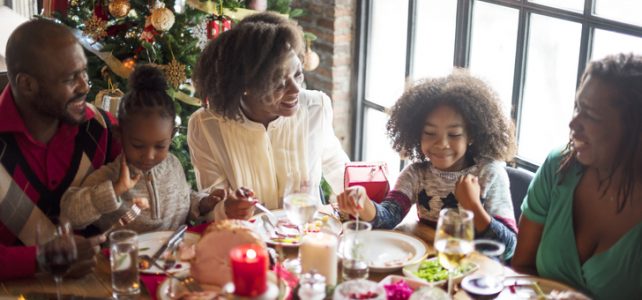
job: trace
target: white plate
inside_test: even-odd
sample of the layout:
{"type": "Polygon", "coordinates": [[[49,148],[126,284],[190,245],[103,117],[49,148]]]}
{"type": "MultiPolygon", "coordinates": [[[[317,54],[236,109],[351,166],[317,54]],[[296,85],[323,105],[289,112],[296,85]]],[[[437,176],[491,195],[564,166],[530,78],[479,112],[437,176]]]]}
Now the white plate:
{"type": "Polygon", "coordinates": [[[585,297],[587,297],[576,290],[562,283],[534,276],[522,276],[512,277],[508,276],[504,281],[505,288],[496,299],[532,299],[538,295],[536,289],[532,283],[536,281],[538,286],[539,286],[543,293],[548,294],[554,291],[563,292],[574,292],[585,297]]]}
{"type": "MultiPolygon", "coordinates": [[[[409,265],[403,268],[403,273],[406,277],[424,282],[428,284],[432,283],[433,285],[437,286],[441,286],[446,284],[448,280],[442,280],[438,281],[430,282],[416,275],[415,272],[417,272],[422,261],[415,264],[409,265]]],[[[470,266],[464,274],[459,275],[452,278],[454,284],[458,284],[463,278],[463,277],[476,271],[480,267],[476,263],[468,261],[463,262],[470,265],[470,266]]],[[[437,261],[437,256],[432,258],[425,260],[427,261],[437,261]]]]}
{"type": "MultiPolygon", "coordinates": [[[[148,255],[151,257],[166,241],[172,235],[173,231],[159,231],[155,232],[151,232],[138,235],[138,241],[139,255],[148,255]]],[[[183,243],[189,245],[196,244],[201,236],[195,233],[186,232],[184,236],[183,243]]],[[[171,272],[181,272],[189,269],[189,263],[185,261],[178,261],[173,269],[169,270],[171,272]]],[[[163,274],[162,270],[153,265],[148,269],[139,271],[142,273],[151,274],[163,274]]],[[[163,255],[157,261],[161,266],[163,263],[163,255]]]]}
{"type": "Polygon", "coordinates": [[[423,241],[416,237],[395,231],[385,230],[373,230],[371,231],[363,232],[362,241],[366,246],[364,250],[364,256],[368,264],[370,270],[376,272],[390,272],[401,268],[408,265],[416,263],[426,258],[428,247],[423,241]]]}
{"type": "MultiPolygon", "coordinates": [[[[167,278],[158,286],[156,293],[159,300],[170,300],[174,299],[169,294],[169,289],[171,284],[174,291],[179,295],[187,293],[185,287],[178,283],[177,279],[167,278]]],[[[224,288],[212,285],[207,285],[201,284],[201,287],[205,290],[207,294],[203,296],[203,299],[218,299],[213,296],[219,295],[221,296],[232,293],[235,285],[231,282],[226,284],[224,288]]],[[[268,285],[268,289],[261,299],[276,299],[279,293],[278,289],[276,275],[271,271],[267,272],[268,285]]],[[[284,293],[287,295],[292,291],[286,286],[284,293]]],[[[176,276],[180,277],[188,275],[186,272],[183,272],[176,276]]],[[[224,297],[220,299],[228,299],[224,297]]]]}
{"type": "MultiPolygon", "coordinates": [[[[296,237],[284,239],[279,239],[273,231],[268,231],[269,225],[265,226],[262,216],[266,213],[261,213],[252,217],[257,230],[263,240],[270,245],[280,245],[286,247],[298,247],[300,244],[300,237],[296,237]]],[[[340,221],[333,217],[317,212],[314,216],[314,220],[324,220],[322,230],[326,230],[335,234],[340,234],[342,229],[342,225],[340,221]]],[[[272,212],[280,221],[287,222],[287,216],[285,210],[273,210],[272,212]]]]}

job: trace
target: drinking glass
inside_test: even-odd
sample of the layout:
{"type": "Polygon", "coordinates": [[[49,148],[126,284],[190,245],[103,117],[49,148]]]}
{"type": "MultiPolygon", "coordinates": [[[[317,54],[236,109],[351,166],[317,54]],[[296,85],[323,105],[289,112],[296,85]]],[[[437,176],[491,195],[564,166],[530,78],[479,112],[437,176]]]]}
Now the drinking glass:
{"type": "Polygon", "coordinates": [[[491,299],[495,297],[503,290],[504,272],[504,266],[502,262],[502,258],[505,250],[504,244],[490,239],[479,239],[474,241],[475,250],[479,253],[491,259],[493,262],[484,267],[482,271],[474,275],[470,275],[462,280],[462,288],[472,297],[476,299],[491,299]]]}
{"type": "MultiPolygon", "coordinates": [[[[317,190],[316,192],[306,187],[300,187],[296,189],[290,188],[289,193],[285,195],[283,202],[287,217],[291,223],[297,226],[300,238],[299,241],[303,242],[303,236],[305,233],[305,225],[312,221],[320,203],[320,198],[317,190]]],[[[300,273],[301,269],[301,264],[299,258],[285,260],[284,264],[287,269],[296,273],[300,273]]]]}
{"type": "Polygon", "coordinates": [[[454,271],[460,266],[462,262],[474,249],[473,238],[474,238],[473,213],[464,209],[448,208],[440,211],[434,242],[434,246],[438,253],[439,262],[444,268],[448,270],[448,295],[452,296],[452,276],[454,271]]]}
{"type": "Polygon", "coordinates": [[[349,221],[344,223],[343,224],[343,234],[339,250],[342,256],[342,272],[343,280],[364,279],[368,279],[369,272],[368,263],[365,256],[366,247],[364,237],[368,231],[372,230],[372,226],[370,223],[361,221],[349,221]]]}
{"type": "Polygon", "coordinates": [[[121,229],[110,232],[109,236],[110,246],[110,259],[113,297],[116,299],[136,299],[140,291],[139,276],[137,258],[138,260],[138,252],[137,233],[131,230],[121,229]]]}
{"type": "Polygon", "coordinates": [[[77,250],[72,230],[70,224],[66,219],[52,218],[51,221],[39,222],[36,226],[37,261],[42,268],[53,276],[56,286],[57,299],[61,299],[60,288],[63,278],[77,258],[77,250]]]}

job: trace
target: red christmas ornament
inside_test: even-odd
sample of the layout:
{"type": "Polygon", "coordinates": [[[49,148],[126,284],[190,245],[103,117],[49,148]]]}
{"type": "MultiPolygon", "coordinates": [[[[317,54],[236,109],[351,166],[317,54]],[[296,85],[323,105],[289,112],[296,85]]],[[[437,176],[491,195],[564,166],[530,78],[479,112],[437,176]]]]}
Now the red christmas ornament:
{"type": "Polygon", "coordinates": [[[232,25],[232,21],[228,16],[220,15],[222,16],[217,16],[211,19],[207,23],[207,38],[211,40],[215,38],[220,34],[225,31],[230,30],[232,25]]]}
{"type": "Polygon", "coordinates": [[[108,12],[103,5],[102,2],[100,2],[96,4],[94,8],[94,13],[99,19],[107,21],[109,18],[108,12]]]}

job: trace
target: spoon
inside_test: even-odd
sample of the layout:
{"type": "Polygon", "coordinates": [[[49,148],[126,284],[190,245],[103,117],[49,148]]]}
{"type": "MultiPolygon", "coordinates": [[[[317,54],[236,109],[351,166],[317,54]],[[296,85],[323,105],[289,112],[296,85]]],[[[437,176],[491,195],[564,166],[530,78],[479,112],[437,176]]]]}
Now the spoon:
{"type": "Polygon", "coordinates": [[[255,206],[265,213],[270,224],[271,226],[276,228],[276,226],[275,226],[278,221],[278,218],[267,208],[263,205],[257,202],[256,201],[255,206]]]}

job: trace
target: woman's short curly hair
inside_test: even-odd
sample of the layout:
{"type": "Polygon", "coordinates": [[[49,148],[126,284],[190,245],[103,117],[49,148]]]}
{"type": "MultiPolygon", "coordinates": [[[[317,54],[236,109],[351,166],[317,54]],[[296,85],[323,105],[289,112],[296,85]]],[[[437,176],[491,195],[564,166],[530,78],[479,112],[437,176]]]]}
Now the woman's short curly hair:
{"type": "Polygon", "coordinates": [[[197,89],[201,97],[207,100],[210,108],[227,119],[239,120],[241,116],[240,102],[244,91],[256,95],[265,95],[264,100],[268,102],[273,101],[270,96],[280,83],[285,73],[284,63],[292,51],[302,59],[304,50],[303,32],[296,24],[285,18],[270,12],[264,12],[251,17],[246,21],[242,21],[233,28],[221,34],[207,45],[203,51],[196,66],[193,78],[197,89]]]}
{"type": "Polygon", "coordinates": [[[515,152],[514,125],[503,113],[500,100],[495,92],[481,80],[472,76],[465,70],[458,69],[448,76],[418,81],[405,92],[391,109],[391,115],[386,127],[388,136],[391,140],[393,148],[397,151],[407,154],[411,159],[425,161],[426,157],[421,149],[421,139],[426,117],[439,106],[446,105],[452,108],[462,116],[465,122],[465,129],[472,143],[467,150],[466,157],[475,160],[482,158],[507,161],[512,160],[515,152]]]}

